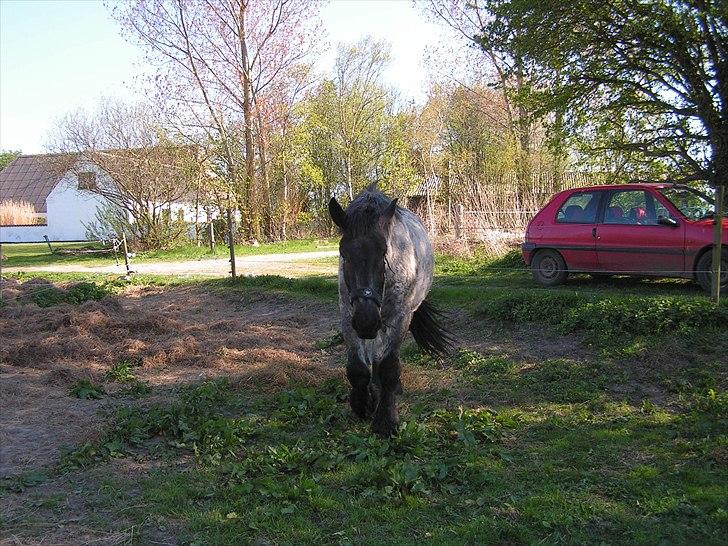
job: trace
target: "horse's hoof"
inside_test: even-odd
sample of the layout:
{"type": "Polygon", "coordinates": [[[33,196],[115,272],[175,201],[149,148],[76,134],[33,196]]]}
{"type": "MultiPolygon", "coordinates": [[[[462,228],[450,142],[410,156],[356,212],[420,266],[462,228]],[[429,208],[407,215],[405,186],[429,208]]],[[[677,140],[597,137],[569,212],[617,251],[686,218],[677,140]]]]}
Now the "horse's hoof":
{"type": "Polygon", "coordinates": [[[361,412],[357,411],[352,408],[352,416],[357,420],[361,421],[365,421],[369,420],[370,416],[366,411],[361,412]]]}
{"type": "Polygon", "coordinates": [[[352,415],[357,419],[361,420],[365,420],[369,417],[366,405],[358,406],[351,405],[352,415]]]}
{"type": "Polygon", "coordinates": [[[381,438],[386,439],[394,436],[396,432],[399,424],[395,421],[387,420],[382,420],[380,421],[374,421],[372,424],[372,432],[381,438]]]}

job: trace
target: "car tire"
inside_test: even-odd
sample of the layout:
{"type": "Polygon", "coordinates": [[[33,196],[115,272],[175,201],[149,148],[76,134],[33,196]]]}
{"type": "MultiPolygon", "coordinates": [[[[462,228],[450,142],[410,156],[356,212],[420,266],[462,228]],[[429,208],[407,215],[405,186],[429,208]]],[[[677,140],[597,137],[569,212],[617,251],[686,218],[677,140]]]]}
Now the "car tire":
{"type": "Polygon", "coordinates": [[[564,259],[559,253],[553,250],[541,250],[536,254],[532,260],[531,265],[532,274],[535,281],[542,286],[554,286],[564,283],[568,277],[568,273],[564,259]]]}
{"type": "MultiPolygon", "coordinates": [[[[713,276],[712,271],[712,250],[709,250],[701,256],[696,265],[696,279],[701,288],[710,293],[712,289],[712,280],[713,276]]],[[[721,262],[721,291],[728,290],[728,253],[723,252],[721,262]]]]}

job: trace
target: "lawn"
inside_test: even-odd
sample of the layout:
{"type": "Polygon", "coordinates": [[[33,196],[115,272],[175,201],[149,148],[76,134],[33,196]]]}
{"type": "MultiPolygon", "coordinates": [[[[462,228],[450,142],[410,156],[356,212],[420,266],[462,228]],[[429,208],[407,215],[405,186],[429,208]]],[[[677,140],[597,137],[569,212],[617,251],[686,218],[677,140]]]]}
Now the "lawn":
{"type": "MultiPolygon", "coordinates": [[[[115,264],[114,252],[105,252],[100,244],[92,243],[50,243],[55,252],[51,253],[46,243],[29,243],[27,244],[3,244],[2,249],[4,257],[3,267],[18,267],[41,266],[56,264],[81,263],[91,266],[115,264]],[[83,250],[92,252],[66,252],[83,250]]],[[[218,245],[212,250],[207,247],[199,247],[195,245],[186,245],[167,250],[137,252],[133,259],[135,263],[166,261],[185,261],[211,259],[229,259],[229,249],[223,245],[218,245]]],[[[239,245],[235,247],[236,256],[244,256],[279,253],[314,252],[324,250],[337,250],[337,243],[332,239],[305,239],[261,244],[257,246],[247,245],[239,245]]],[[[119,260],[123,265],[123,256],[120,251],[119,260]]]]}
{"type": "MultiPolygon", "coordinates": [[[[536,289],[513,255],[500,260],[440,258],[432,299],[451,313],[451,327],[461,340],[458,354],[441,362],[425,357],[409,342],[402,352],[404,371],[400,432],[393,440],[381,441],[350,416],[337,327],[334,279],[243,278],[239,281],[137,277],[129,286],[104,276],[84,277],[93,284],[62,289],[33,285],[28,299],[49,307],[29,306],[21,295],[0,311],[39,329],[65,324],[94,348],[67,347],[78,355],[57,365],[51,334],[43,336],[48,361],[30,365],[65,369],[49,386],[48,401],[83,407],[96,425],[41,465],[27,467],[3,479],[3,536],[26,542],[84,536],[87,541],[204,544],[529,544],[533,543],[722,544],[728,531],[728,306],[713,307],[699,290],[682,281],[599,280],[578,276],[557,290],[536,289]]],[[[15,351],[6,367],[12,370],[30,344],[7,335],[15,351]]],[[[58,275],[52,280],[62,283],[81,276],[58,275]]]]}

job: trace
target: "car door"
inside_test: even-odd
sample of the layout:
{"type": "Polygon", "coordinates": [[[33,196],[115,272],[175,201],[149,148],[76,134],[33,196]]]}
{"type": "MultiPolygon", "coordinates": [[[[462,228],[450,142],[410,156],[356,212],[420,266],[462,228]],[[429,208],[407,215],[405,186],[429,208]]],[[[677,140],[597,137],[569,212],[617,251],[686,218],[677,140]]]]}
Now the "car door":
{"type": "Polygon", "coordinates": [[[672,218],[670,212],[657,196],[644,189],[611,190],[600,213],[600,222],[596,229],[596,250],[599,267],[602,271],[651,275],[679,275],[684,272],[685,264],[684,241],[685,226],[683,222],[676,222],[677,226],[660,224],[660,217],[672,218]]]}
{"type": "Polygon", "coordinates": [[[593,271],[597,269],[596,240],[593,234],[596,224],[600,201],[600,197],[605,191],[593,189],[589,190],[571,192],[558,209],[553,223],[536,228],[542,232],[540,245],[558,250],[565,259],[569,271],[593,271]]]}

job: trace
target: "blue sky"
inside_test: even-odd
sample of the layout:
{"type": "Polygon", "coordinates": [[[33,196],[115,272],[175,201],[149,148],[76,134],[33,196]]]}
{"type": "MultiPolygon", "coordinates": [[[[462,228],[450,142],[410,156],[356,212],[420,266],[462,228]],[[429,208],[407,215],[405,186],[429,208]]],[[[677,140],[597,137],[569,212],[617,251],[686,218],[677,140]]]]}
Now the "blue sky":
{"type": "MultiPolygon", "coordinates": [[[[100,0],[0,0],[0,149],[20,149],[25,153],[43,152],[49,130],[55,120],[67,112],[83,106],[93,107],[102,96],[133,100],[137,98],[135,81],[145,68],[139,50],[120,36],[118,27],[100,0]]],[[[441,29],[423,20],[418,9],[408,0],[334,0],[323,9],[322,15],[327,41],[331,46],[319,62],[321,71],[331,67],[338,42],[354,42],[366,35],[387,39],[392,45],[393,61],[385,76],[386,83],[399,89],[404,99],[424,100],[428,74],[421,61],[425,47],[440,39],[441,29]]]]}

